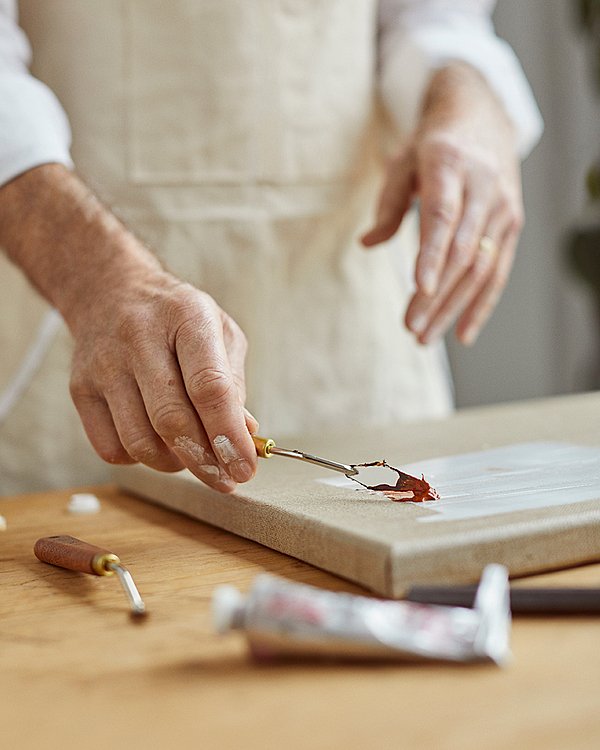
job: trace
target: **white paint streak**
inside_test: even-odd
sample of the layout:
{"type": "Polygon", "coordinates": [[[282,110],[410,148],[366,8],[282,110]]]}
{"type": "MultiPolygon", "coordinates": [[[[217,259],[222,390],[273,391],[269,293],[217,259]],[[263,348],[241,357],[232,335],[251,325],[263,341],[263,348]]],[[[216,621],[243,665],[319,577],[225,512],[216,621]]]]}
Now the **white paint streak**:
{"type": "Polygon", "coordinates": [[[220,459],[226,464],[232,463],[234,461],[239,460],[241,456],[230,439],[223,435],[218,435],[213,440],[213,444],[215,452],[220,459]]]}
{"type": "Polygon", "coordinates": [[[219,480],[227,485],[231,485],[231,477],[226,473],[224,469],[217,464],[214,454],[209,450],[198,443],[188,436],[183,435],[175,438],[174,443],[174,447],[184,453],[192,459],[196,465],[194,472],[202,474],[208,479],[219,480]]]}
{"type": "Polygon", "coordinates": [[[210,451],[209,451],[189,437],[184,435],[176,437],[174,441],[174,446],[185,452],[187,454],[200,464],[215,464],[214,460],[210,451]]]}
{"type": "Polygon", "coordinates": [[[216,465],[205,464],[198,467],[199,472],[211,477],[218,478],[222,479],[227,478],[222,470],[216,465]]]}

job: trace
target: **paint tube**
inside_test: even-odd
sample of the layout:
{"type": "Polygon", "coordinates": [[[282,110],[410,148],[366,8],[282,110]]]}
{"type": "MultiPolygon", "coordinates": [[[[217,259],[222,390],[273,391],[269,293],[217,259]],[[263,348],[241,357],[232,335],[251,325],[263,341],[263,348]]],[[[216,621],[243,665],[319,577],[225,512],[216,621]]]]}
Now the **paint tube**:
{"type": "Polygon", "coordinates": [[[233,629],[245,632],[252,655],[260,660],[281,657],[310,657],[358,659],[405,659],[444,660],[455,662],[490,661],[501,665],[509,658],[510,612],[508,574],[505,567],[493,564],[484,568],[473,608],[457,607],[377,599],[343,593],[328,592],[308,585],[293,583],[268,574],[259,574],[246,598],[233,586],[218,586],[213,595],[213,613],[216,630],[223,633],[233,629]]]}

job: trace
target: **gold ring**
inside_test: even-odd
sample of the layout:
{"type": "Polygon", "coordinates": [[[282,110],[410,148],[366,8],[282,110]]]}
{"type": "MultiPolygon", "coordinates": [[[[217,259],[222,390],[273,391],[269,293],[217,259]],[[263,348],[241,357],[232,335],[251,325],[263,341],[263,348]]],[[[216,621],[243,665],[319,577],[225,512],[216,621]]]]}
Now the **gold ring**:
{"type": "Polygon", "coordinates": [[[498,248],[497,243],[490,237],[486,235],[481,237],[479,244],[479,250],[484,253],[487,253],[491,255],[496,255],[498,248]]]}

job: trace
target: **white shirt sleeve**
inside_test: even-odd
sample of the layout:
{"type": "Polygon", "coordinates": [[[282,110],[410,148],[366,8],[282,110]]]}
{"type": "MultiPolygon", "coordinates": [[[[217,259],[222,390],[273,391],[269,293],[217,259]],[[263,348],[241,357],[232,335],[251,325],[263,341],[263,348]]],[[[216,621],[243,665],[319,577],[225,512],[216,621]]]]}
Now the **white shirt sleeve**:
{"type": "Polygon", "coordinates": [[[0,0],[0,185],[31,168],[47,163],[60,163],[70,168],[72,163],[69,153],[71,137],[67,118],[58,100],[48,87],[29,74],[28,67],[30,60],[30,49],[27,39],[17,23],[16,0],[0,0]]]}
{"type": "Polygon", "coordinates": [[[495,35],[491,17],[496,0],[379,0],[379,27],[380,31],[379,72],[380,90],[386,107],[402,132],[410,132],[417,123],[423,97],[431,72],[457,59],[470,64],[483,75],[504,106],[516,129],[519,151],[522,157],[526,156],[540,138],[543,128],[541,115],[517,57],[509,45],[495,35]]]}

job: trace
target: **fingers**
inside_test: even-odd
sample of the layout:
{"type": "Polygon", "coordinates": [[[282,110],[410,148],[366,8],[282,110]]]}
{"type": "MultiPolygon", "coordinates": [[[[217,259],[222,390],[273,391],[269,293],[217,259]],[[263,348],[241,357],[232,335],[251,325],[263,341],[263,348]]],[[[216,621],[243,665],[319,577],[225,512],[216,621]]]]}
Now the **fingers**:
{"type": "Polygon", "coordinates": [[[240,328],[210,300],[198,297],[187,311],[187,319],[178,328],[175,343],[177,358],[169,351],[152,344],[139,349],[135,371],[150,422],[157,434],[186,467],[203,481],[219,491],[231,492],[237,483],[246,481],[253,476],[256,465],[256,450],[250,438],[250,429],[258,429],[257,421],[242,407],[245,396],[244,367],[246,343],[240,328]]]}
{"type": "Polygon", "coordinates": [[[497,303],[507,281],[512,264],[519,231],[506,212],[493,214],[485,229],[485,235],[479,240],[477,249],[470,265],[458,279],[450,273],[434,298],[418,293],[412,299],[406,313],[407,326],[416,331],[419,342],[426,344],[440,338],[460,315],[457,333],[459,340],[466,344],[472,344],[497,303]]]}
{"type": "Polygon", "coordinates": [[[464,188],[463,212],[451,242],[444,267],[439,282],[439,296],[443,297],[458,281],[473,264],[479,250],[480,239],[484,235],[490,212],[493,208],[493,180],[485,179],[486,175],[473,175],[464,188]]]}
{"type": "MultiPolygon", "coordinates": [[[[175,344],[177,356],[187,394],[204,427],[212,449],[220,464],[236,482],[246,481],[254,475],[257,462],[256,450],[246,426],[246,417],[240,395],[240,388],[243,383],[243,375],[239,370],[245,354],[245,341],[232,356],[233,369],[225,346],[223,328],[219,315],[212,310],[203,309],[203,314],[190,318],[178,328],[175,344]]],[[[215,303],[205,301],[204,305],[209,307],[215,303]]]]}
{"type": "Polygon", "coordinates": [[[513,227],[508,230],[502,242],[503,251],[500,255],[494,272],[483,287],[464,312],[458,321],[456,330],[457,336],[465,345],[472,345],[475,341],[495,308],[507,283],[514,260],[519,234],[519,230],[513,227]]]}
{"type": "Polygon", "coordinates": [[[117,433],[121,444],[135,462],[143,463],[159,471],[176,471],[183,468],[183,464],[170,450],[153,428],[146,411],[145,405],[137,384],[133,378],[125,376],[118,379],[105,389],[104,395],[117,433]]]}
{"type": "Polygon", "coordinates": [[[71,384],[71,394],[89,439],[99,456],[108,463],[123,464],[141,462],[163,471],[175,471],[183,468],[183,464],[173,455],[155,432],[149,422],[140,394],[134,381],[128,378],[124,378],[112,384],[104,396],[99,395],[92,384],[81,384],[74,378],[71,384]]]}
{"type": "MultiPolygon", "coordinates": [[[[175,362],[166,352],[149,348],[146,355],[140,358],[138,365],[138,379],[121,378],[105,388],[105,397],[72,393],[90,441],[100,456],[111,463],[143,463],[159,471],[176,471],[186,467],[205,483],[221,492],[231,492],[237,484],[219,464],[197,415],[188,398],[175,362]],[[163,384],[159,389],[154,387],[158,382],[163,384]]],[[[249,422],[254,421],[250,414],[249,422]]]]}
{"type": "MultiPolygon", "coordinates": [[[[245,336],[237,324],[227,315],[221,310],[219,310],[219,319],[223,337],[223,341],[232,375],[236,386],[240,402],[244,405],[246,398],[245,375],[245,361],[247,346],[245,336]]],[[[253,416],[245,409],[245,415],[251,417],[255,421],[253,416]]]]}
{"type": "MultiPolygon", "coordinates": [[[[489,255],[477,259],[480,248],[480,242],[485,230],[491,203],[488,196],[491,192],[489,185],[476,184],[475,188],[471,186],[465,189],[464,211],[453,239],[439,283],[436,294],[432,296],[421,290],[417,291],[410,303],[406,315],[406,324],[415,333],[421,337],[429,327],[428,339],[432,339],[445,331],[444,325],[449,326],[453,321],[452,315],[460,298],[450,310],[445,303],[461,278],[466,275],[470,278],[469,271],[475,265],[477,269],[473,284],[483,270],[481,262],[488,259],[489,255]],[[435,316],[439,317],[436,326],[431,326],[435,316]],[[445,316],[441,316],[440,311],[444,306],[445,316]]],[[[490,226],[488,234],[492,233],[495,242],[496,235],[490,226]]]]}
{"type": "Polygon", "coordinates": [[[258,430],[258,423],[244,407],[245,391],[244,368],[246,341],[240,329],[208,296],[189,286],[160,277],[149,294],[145,291],[136,299],[128,295],[119,310],[109,309],[91,320],[76,341],[71,388],[71,393],[89,439],[100,456],[111,463],[141,462],[160,471],[174,471],[186,467],[207,484],[221,492],[231,492],[237,484],[253,477],[258,457],[250,435],[258,430]]]}
{"type": "Polygon", "coordinates": [[[104,461],[114,464],[130,464],[135,462],[123,447],[114,425],[110,411],[104,398],[95,392],[92,386],[79,385],[76,381],[72,381],[70,389],[72,398],[78,412],[87,436],[95,451],[104,461]]]}
{"type": "Polygon", "coordinates": [[[219,463],[212,449],[200,419],[188,397],[177,362],[169,350],[153,346],[149,346],[139,353],[135,369],[137,380],[143,400],[149,426],[155,434],[170,450],[179,463],[208,485],[221,492],[232,492],[237,483],[219,463]]]}
{"type": "Polygon", "coordinates": [[[415,280],[418,288],[425,294],[432,296],[438,288],[454,234],[463,211],[464,177],[464,169],[463,156],[459,149],[445,141],[431,140],[424,143],[419,150],[417,157],[417,166],[420,202],[420,217],[421,239],[415,274],[415,280]]]}
{"type": "MultiPolygon", "coordinates": [[[[455,321],[457,317],[470,302],[475,298],[486,282],[497,262],[500,250],[494,238],[486,235],[488,242],[479,249],[471,265],[452,287],[440,288],[440,293],[432,303],[430,298],[425,298],[424,302],[429,305],[423,315],[427,321],[419,336],[419,341],[425,345],[441,337],[455,321]]],[[[415,300],[415,305],[423,304],[423,298],[415,300]]],[[[410,314],[415,315],[411,309],[410,314]]]]}
{"type": "Polygon", "coordinates": [[[255,417],[246,409],[244,409],[245,419],[247,428],[250,434],[254,435],[258,434],[259,430],[259,424],[255,417]]]}
{"type": "Polygon", "coordinates": [[[370,247],[385,241],[392,237],[398,229],[412,201],[414,190],[414,169],[412,152],[407,149],[390,162],[383,188],[380,194],[374,226],[362,236],[361,240],[364,247],[370,247]]]}
{"type": "Polygon", "coordinates": [[[421,244],[415,273],[417,289],[408,306],[405,319],[407,327],[414,332],[421,343],[428,343],[440,337],[460,317],[457,334],[464,343],[474,342],[506,283],[522,222],[522,209],[518,171],[510,164],[505,165],[478,151],[455,146],[446,139],[425,139],[418,147],[417,171],[421,208],[421,244]]]}

